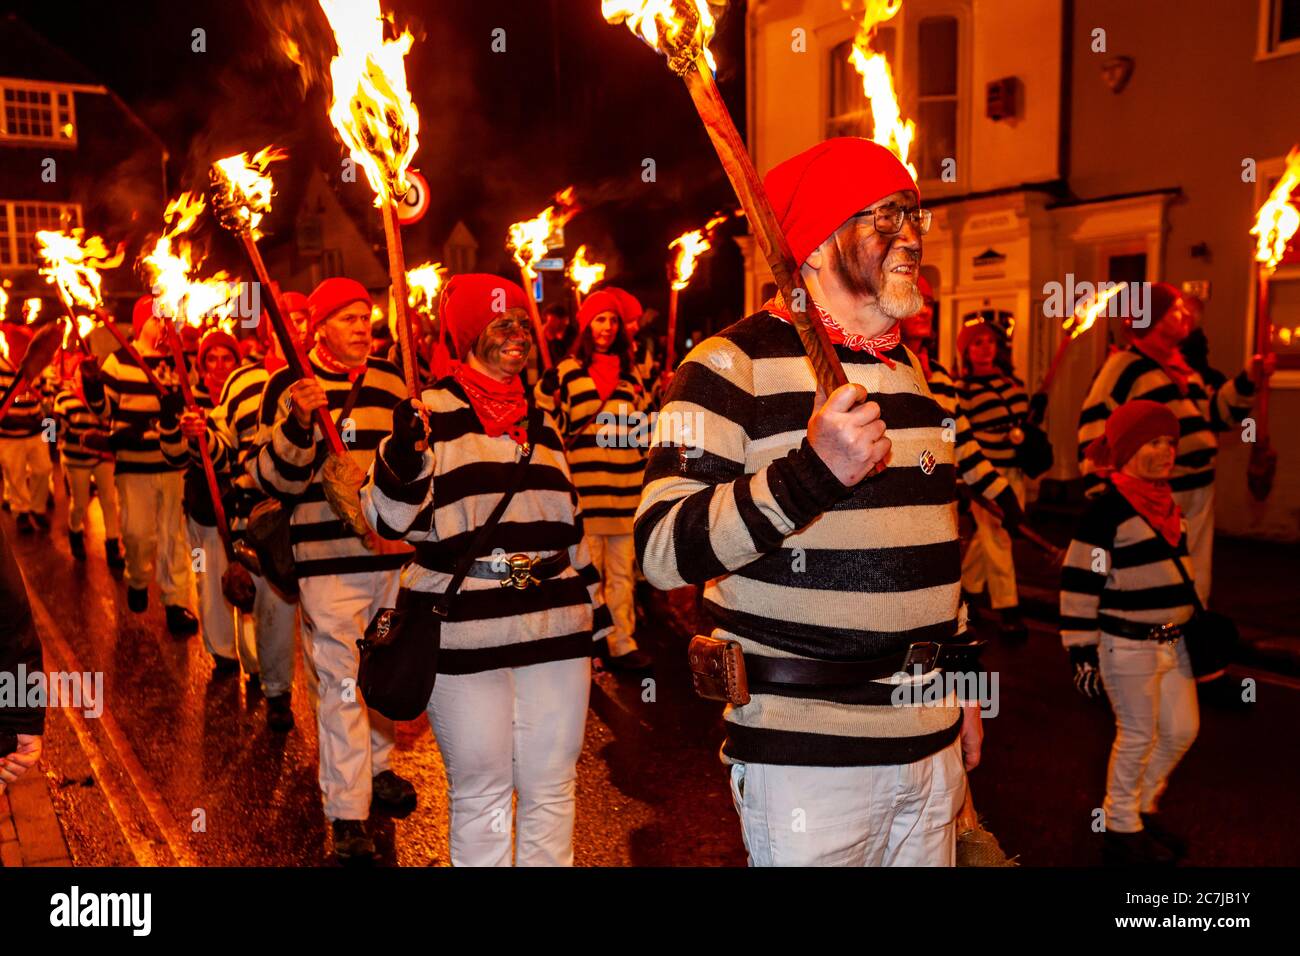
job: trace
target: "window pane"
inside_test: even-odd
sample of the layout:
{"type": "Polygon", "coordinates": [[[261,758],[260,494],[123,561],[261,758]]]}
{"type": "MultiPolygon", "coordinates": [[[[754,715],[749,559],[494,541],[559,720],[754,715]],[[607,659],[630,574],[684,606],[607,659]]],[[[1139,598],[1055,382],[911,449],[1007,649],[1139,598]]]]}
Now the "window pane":
{"type": "Polygon", "coordinates": [[[1292,40],[1300,39],[1300,0],[1277,0],[1279,8],[1277,13],[1278,27],[1277,42],[1286,42],[1292,40]]]}
{"type": "Polygon", "coordinates": [[[929,96],[956,95],[957,89],[957,20],[952,17],[927,18],[920,23],[918,36],[919,54],[918,74],[919,92],[922,97],[929,96]]]}
{"type": "Polygon", "coordinates": [[[937,179],[941,175],[943,159],[956,157],[956,127],[957,105],[955,100],[922,102],[919,106],[917,168],[922,179],[937,179]]]}
{"type": "Polygon", "coordinates": [[[1272,323],[1272,346],[1279,356],[1300,356],[1300,280],[1274,280],[1269,283],[1269,306],[1272,323]]]}
{"type": "Polygon", "coordinates": [[[831,118],[859,111],[866,108],[866,100],[862,90],[861,79],[849,59],[852,49],[852,43],[848,40],[832,49],[830,67],[830,93],[829,114],[831,118]]]}

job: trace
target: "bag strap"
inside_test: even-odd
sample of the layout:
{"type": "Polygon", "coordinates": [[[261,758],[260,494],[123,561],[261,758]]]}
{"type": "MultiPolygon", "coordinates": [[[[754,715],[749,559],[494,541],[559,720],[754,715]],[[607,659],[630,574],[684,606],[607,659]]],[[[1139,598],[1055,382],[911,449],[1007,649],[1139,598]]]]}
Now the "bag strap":
{"type": "Polygon", "coordinates": [[[1170,546],[1167,539],[1141,513],[1137,514],[1152,531],[1158,541],[1162,543],[1169,552],[1171,558],[1184,583],[1190,591],[1193,606],[1197,614],[1205,614],[1205,609],[1201,602],[1195,586],[1182,561],[1176,546],[1170,546]]]}
{"type": "Polygon", "coordinates": [[[435,615],[445,619],[448,613],[451,600],[455,597],[475,560],[485,551],[489,540],[521,483],[537,443],[539,428],[542,418],[542,410],[534,403],[530,402],[526,446],[523,453],[510,477],[506,490],[492,512],[478,530],[469,546],[457,561],[451,580],[446,590],[435,599],[432,609],[435,615]]]}
{"type": "Polygon", "coordinates": [[[368,364],[359,376],[354,380],[336,421],[336,425],[340,424],[350,416],[358,401],[368,370],[368,364]]]}

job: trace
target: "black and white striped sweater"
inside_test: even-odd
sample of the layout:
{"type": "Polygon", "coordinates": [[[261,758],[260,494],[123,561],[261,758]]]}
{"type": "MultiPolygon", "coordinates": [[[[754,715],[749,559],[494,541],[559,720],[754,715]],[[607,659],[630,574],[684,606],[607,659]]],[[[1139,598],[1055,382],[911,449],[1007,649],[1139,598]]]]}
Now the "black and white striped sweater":
{"type": "Polygon", "coordinates": [[[536,402],[553,415],[566,444],[569,469],[578,492],[587,533],[601,535],[631,534],[639,500],[650,430],[646,413],[649,397],[641,383],[621,379],[607,400],[602,401],[589,371],[574,358],[568,356],[546,373],[535,388],[536,402]]]}
{"type": "Polygon", "coordinates": [[[1094,473],[1085,453],[1090,442],[1104,434],[1106,421],[1114,410],[1129,400],[1145,399],[1165,404],[1179,420],[1180,436],[1170,484],[1175,492],[1191,490],[1213,484],[1217,449],[1217,434],[1238,427],[1249,414],[1254,394],[1254,385],[1244,372],[1215,389],[1208,387],[1199,373],[1192,371],[1185,396],[1156,361],[1131,347],[1109,356],[1097,373],[1084,403],[1078,430],[1078,452],[1080,467],[1088,487],[1096,488],[1103,480],[1094,473]]]}
{"type": "Polygon", "coordinates": [[[956,382],[957,409],[967,418],[984,455],[998,469],[1014,468],[1017,449],[1009,435],[1011,429],[1024,424],[1029,410],[1028,399],[1022,383],[1017,379],[1001,373],[985,376],[967,375],[956,382]]]}
{"type": "MultiPolygon", "coordinates": [[[[409,552],[387,553],[372,551],[334,513],[326,499],[322,483],[322,469],[329,450],[316,424],[304,429],[289,412],[287,390],[296,378],[287,367],[271,376],[264,391],[259,416],[266,438],[256,457],[257,478],[263,490],[293,504],[290,535],[298,576],[305,577],[398,570],[409,559],[409,552]]],[[[352,459],[363,472],[369,468],[380,441],[392,431],[392,409],[406,397],[406,388],[399,369],[385,359],[370,356],[359,398],[350,416],[351,427],[341,426],[352,459]]],[[[330,413],[338,417],[352,384],[346,373],[329,371],[318,360],[314,349],[308,359],[313,374],[327,394],[330,413]]]]}
{"type": "MultiPolygon", "coordinates": [[[[1062,571],[1060,597],[1060,629],[1066,648],[1097,645],[1109,619],[1153,625],[1186,622],[1194,613],[1194,595],[1178,571],[1169,545],[1108,481],[1104,491],[1092,500],[1069,546],[1062,571]]],[[[1190,578],[1194,571],[1187,549],[1186,523],[1176,552],[1190,578]]]]}
{"type": "MultiPolygon", "coordinates": [[[[522,591],[502,587],[499,580],[467,576],[441,628],[440,672],[460,674],[590,656],[594,640],[604,639],[613,624],[600,598],[599,579],[583,537],[583,520],[567,466],[564,447],[552,419],[547,414],[524,477],[492,537],[490,553],[475,556],[483,560],[518,553],[544,558],[567,549],[571,565],[560,574],[522,591]]],[[[422,403],[429,409],[433,447],[424,453],[422,471],[414,481],[401,481],[386,464],[386,439],[362,495],[369,518],[382,535],[416,544],[415,559],[402,570],[402,587],[441,594],[450,583],[450,570],[501,499],[519,456],[519,446],[507,435],[489,438],[459,385],[449,376],[421,394],[422,403]]]]}
{"type": "MultiPolygon", "coordinates": [[[[45,388],[45,376],[39,376],[36,380],[25,385],[15,398],[0,423],[0,439],[19,439],[33,437],[41,433],[47,396],[45,388]]],[[[0,395],[6,391],[17,377],[16,366],[0,356],[0,395]]]]}
{"type": "MultiPolygon", "coordinates": [[[[816,391],[812,370],[794,327],[762,311],[703,341],[680,364],[657,422],[635,529],[638,558],[651,585],[663,589],[703,583],[705,606],[714,619],[716,636],[738,640],[747,655],[857,662],[902,655],[911,642],[954,639],[958,625],[960,571],[953,444],[942,439],[944,413],[902,345],[888,352],[893,368],[867,353],[836,346],[849,380],[864,385],[881,410],[893,448],[886,471],[847,490],[812,450],[805,437],[816,391]],[[690,440],[672,441],[689,424],[690,440]]],[[[829,766],[901,764],[921,759],[947,746],[959,732],[960,712],[951,698],[940,707],[894,707],[889,683],[877,681],[849,688],[805,690],[751,683],[751,703],[726,709],[726,759],[777,764],[829,766]]]]}
{"type": "Polygon", "coordinates": [[[63,465],[72,468],[93,468],[103,461],[112,461],[110,456],[87,450],[83,443],[87,435],[94,433],[106,434],[106,430],[100,419],[93,413],[80,395],[68,386],[59,391],[55,398],[54,413],[58,426],[58,446],[63,465]]]}
{"type": "Polygon", "coordinates": [[[954,424],[952,428],[957,466],[958,478],[975,494],[980,494],[992,502],[1010,489],[1007,481],[984,455],[969,420],[959,407],[956,385],[946,368],[934,359],[929,361],[930,374],[927,383],[933,396],[954,424]]]}
{"type": "MultiPolygon", "coordinates": [[[[159,398],[140,367],[135,364],[124,348],[111,353],[101,368],[102,391],[89,384],[85,388],[86,401],[92,412],[109,423],[115,458],[115,472],[119,474],[160,473],[178,470],[177,466],[168,462],[163,455],[157,423],[160,407],[159,398]]],[[[175,386],[177,382],[173,362],[167,355],[141,356],[164,386],[175,386]]]]}

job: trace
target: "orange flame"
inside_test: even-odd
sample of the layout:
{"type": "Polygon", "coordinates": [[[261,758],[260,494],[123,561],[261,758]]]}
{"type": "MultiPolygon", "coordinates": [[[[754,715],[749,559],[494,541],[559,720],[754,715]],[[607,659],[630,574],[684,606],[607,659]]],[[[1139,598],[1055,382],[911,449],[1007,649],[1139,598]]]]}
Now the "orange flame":
{"type": "Polygon", "coordinates": [[[704,252],[711,248],[711,243],[705,237],[703,230],[693,230],[680,236],[669,244],[669,249],[678,249],[674,265],[674,277],[671,287],[679,291],[687,287],[695,271],[697,258],[704,252]]]}
{"type": "Polygon", "coordinates": [[[8,284],[8,279],[2,284],[0,284],[0,322],[5,321],[7,317],[7,308],[9,297],[7,290],[8,284]]]}
{"type": "Polygon", "coordinates": [[[698,55],[703,55],[710,70],[716,72],[717,66],[709,47],[716,29],[716,20],[712,8],[725,8],[725,2],[702,0],[601,0],[602,17],[610,24],[625,23],[632,32],[654,49],[669,56],[671,68],[683,74],[698,55]]]}
{"type": "Polygon", "coordinates": [[[594,285],[604,279],[606,272],[606,265],[595,261],[587,261],[586,256],[587,248],[585,244],[579,246],[574,254],[567,272],[568,277],[580,294],[586,295],[594,285]]]}
{"type": "Polygon", "coordinates": [[[408,270],[406,274],[408,290],[408,304],[427,313],[432,313],[436,306],[437,298],[445,277],[446,269],[441,263],[429,262],[408,270]]]}
{"type": "Polygon", "coordinates": [[[85,229],[77,228],[67,233],[56,231],[38,231],[35,235],[39,248],[39,254],[47,264],[38,271],[48,282],[57,286],[64,299],[71,305],[93,310],[102,305],[100,268],[114,268],[121,264],[124,254],[121,248],[111,258],[102,237],[95,236],[85,239],[85,229]]]}
{"type": "Polygon", "coordinates": [[[25,300],[23,306],[23,314],[24,322],[30,324],[35,321],[42,309],[42,300],[38,297],[33,297],[25,300]]]}
{"type": "Polygon", "coordinates": [[[413,42],[411,34],[405,31],[394,41],[383,39],[384,20],[377,0],[318,0],[332,28],[339,51],[330,64],[333,94],[328,116],[356,162],[361,165],[376,196],[376,206],[397,201],[412,188],[405,175],[418,146],[419,118],[407,87],[404,59],[413,42]]]}
{"type": "Polygon", "coordinates": [[[1290,200],[1291,194],[1300,184],[1300,146],[1293,146],[1287,157],[1285,171],[1258,212],[1255,223],[1250,233],[1258,238],[1255,258],[1269,272],[1274,270],[1285,254],[1289,242],[1300,227],[1300,212],[1290,200]]]}
{"type": "Polygon", "coordinates": [[[1093,327],[1097,318],[1112,298],[1127,286],[1123,283],[1117,283],[1109,288],[1097,292],[1092,296],[1079,303],[1072,315],[1067,317],[1062,326],[1063,330],[1069,332],[1071,339],[1076,339],[1093,327]]]}
{"type": "MultiPolygon", "coordinates": [[[[891,19],[901,10],[902,0],[867,0],[862,22],[854,40],[850,61],[863,80],[863,90],[870,103],[873,117],[873,141],[890,149],[905,166],[913,179],[917,179],[917,170],[907,159],[916,131],[913,121],[903,119],[895,91],[891,68],[885,56],[871,49],[879,25],[891,19]]],[[[850,0],[843,0],[844,10],[850,9],[850,0]]]]}
{"type": "Polygon", "coordinates": [[[224,217],[234,221],[236,232],[248,232],[255,240],[262,235],[258,228],[264,215],[270,211],[274,190],[273,179],[266,173],[270,164],[284,159],[288,154],[284,151],[269,145],[250,158],[246,152],[213,162],[213,177],[216,188],[215,203],[220,206],[224,217]]]}
{"type": "Polygon", "coordinates": [[[140,263],[152,288],[155,315],[201,327],[205,318],[211,316],[217,321],[231,317],[237,302],[241,285],[222,272],[203,280],[193,278],[203,260],[188,236],[205,207],[205,203],[197,194],[186,192],[168,204],[163,218],[168,224],[166,231],[156,241],[151,251],[142,255],[140,263]]]}
{"type": "Polygon", "coordinates": [[[510,226],[507,247],[530,282],[536,279],[536,271],[532,267],[532,263],[545,257],[548,250],[547,239],[559,228],[569,221],[577,211],[574,194],[574,187],[570,186],[555,196],[554,203],[533,219],[515,223],[510,226]]]}

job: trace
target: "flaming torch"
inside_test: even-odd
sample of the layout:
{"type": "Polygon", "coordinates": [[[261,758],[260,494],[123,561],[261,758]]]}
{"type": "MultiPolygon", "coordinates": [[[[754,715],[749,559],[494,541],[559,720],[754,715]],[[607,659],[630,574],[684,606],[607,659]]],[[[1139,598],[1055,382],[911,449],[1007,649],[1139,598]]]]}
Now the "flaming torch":
{"type": "Polygon", "coordinates": [[[39,231],[35,234],[39,254],[46,264],[38,272],[54,286],[69,318],[69,327],[62,344],[67,348],[69,337],[73,337],[83,354],[90,354],[84,340],[93,327],[93,321],[75,310],[102,311],[101,269],[118,267],[124,259],[124,246],[119,245],[114,255],[110,256],[104,240],[96,235],[86,239],[84,229],[77,228],[68,233],[57,231],[39,231]]]}
{"type": "Polygon", "coordinates": [[[536,302],[531,290],[538,276],[533,264],[546,256],[548,250],[547,241],[554,231],[568,222],[577,211],[574,199],[574,189],[570,186],[555,196],[555,202],[533,219],[510,225],[507,246],[519,266],[543,371],[549,369],[552,364],[536,302]]]}
{"type": "MultiPolygon", "coordinates": [[[[1300,146],[1293,146],[1287,157],[1285,170],[1259,210],[1250,234],[1257,237],[1256,255],[1257,287],[1256,354],[1265,357],[1272,349],[1272,330],[1270,306],[1270,278],[1286,254],[1288,245],[1300,228],[1300,212],[1290,198],[1300,184],[1300,146]]],[[[1276,471],[1277,453],[1271,446],[1268,422],[1270,390],[1268,373],[1262,373],[1255,404],[1256,437],[1247,470],[1247,484],[1256,500],[1265,500],[1271,492],[1276,471]]]]}
{"type": "Polygon", "coordinates": [[[574,254],[567,271],[567,275],[574,287],[576,307],[581,308],[583,298],[591,289],[596,284],[604,279],[606,271],[606,264],[586,260],[587,248],[585,244],[579,246],[574,254]]]}
{"type": "Polygon", "coordinates": [[[383,39],[383,19],[377,0],[318,0],[333,30],[339,52],[330,63],[333,94],[328,116],[354,160],[361,166],[376,196],[375,205],[381,210],[386,238],[397,328],[408,392],[413,398],[420,393],[414,348],[419,336],[407,311],[406,272],[396,205],[412,188],[406,174],[418,145],[419,118],[407,87],[404,59],[414,40],[408,31],[390,42],[383,39]]]}
{"type": "Polygon", "coordinates": [[[1044,394],[1048,392],[1061,363],[1071,343],[1093,327],[1097,318],[1106,307],[1108,302],[1125,286],[1120,282],[1108,288],[1100,291],[1079,303],[1074,311],[1063,323],[1062,331],[1068,333],[1061,341],[1038,391],[1044,394]]]}
{"type": "MultiPolygon", "coordinates": [[[[862,21],[853,43],[849,60],[862,78],[864,92],[871,105],[873,121],[873,141],[891,150],[903,163],[914,180],[918,178],[917,170],[907,159],[916,132],[913,122],[902,118],[894,86],[891,68],[885,55],[871,49],[878,27],[894,17],[900,11],[903,0],[867,0],[862,21]]],[[[843,0],[844,10],[850,9],[850,0],[843,0]]]]}
{"type": "MultiPolygon", "coordinates": [[[[429,262],[408,270],[406,275],[408,290],[408,305],[433,321],[447,269],[440,263],[429,262]]],[[[449,374],[452,366],[450,349],[447,343],[447,329],[439,317],[438,324],[438,340],[431,345],[429,366],[431,378],[436,381],[449,374]]]]}
{"type": "Polygon", "coordinates": [[[666,55],[670,69],[681,76],[771,269],[822,389],[828,394],[848,381],[823,324],[808,315],[811,298],[799,274],[795,261],[748,153],[714,81],[708,43],[716,27],[710,4],[704,0],[602,0],[602,14],[609,23],[624,23],[647,44],[666,55]]]}

